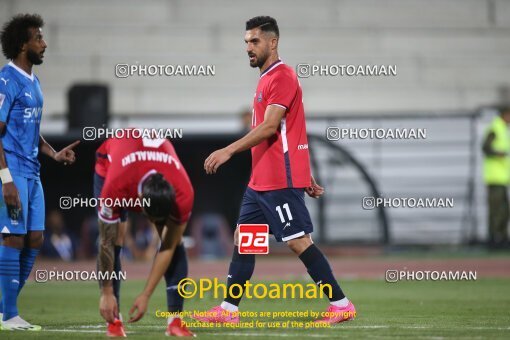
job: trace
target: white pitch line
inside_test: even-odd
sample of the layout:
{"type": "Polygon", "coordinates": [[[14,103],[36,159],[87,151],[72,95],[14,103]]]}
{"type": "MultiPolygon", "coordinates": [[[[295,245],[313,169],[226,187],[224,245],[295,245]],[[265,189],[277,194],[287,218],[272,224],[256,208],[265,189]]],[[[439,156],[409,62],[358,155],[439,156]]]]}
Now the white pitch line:
{"type": "MultiPolygon", "coordinates": [[[[423,329],[446,330],[451,330],[455,328],[448,328],[433,326],[414,326],[382,325],[342,325],[330,328],[320,328],[320,330],[360,329],[388,329],[392,328],[397,329],[423,329]]],[[[42,332],[95,333],[105,333],[105,325],[80,325],[78,326],[71,326],[65,329],[42,328],[42,332]]],[[[243,332],[227,332],[220,335],[233,336],[253,336],[258,337],[267,336],[269,333],[243,332]]],[[[476,330],[495,330],[510,331],[510,327],[469,326],[468,326],[467,327],[463,327],[463,329],[476,330]]],[[[281,337],[292,337],[300,334],[300,331],[312,329],[294,328],[295,332],[291,333],[274,333],[270,336],[281,337]]],[[[134,325],[128,327],[135,330],[148,329],[152,329],[156,330],[160,327],[163,332],[164,327],[159,325],[134,325]]],[[[330,337],[330,334],[308,334],[305,336],[317,338],[330,337]]],[[[204,332],[199,334],[219,335],[219,333],[204,332]]],[[[127,331],[128,334],[135,333],[131,331],[127,331]]],[[[208,328],[202,328],[202,330],[206,330],[208,328]]],[[[200,331],[200,328],[195,329],[200,331]]]]}
{"type": "MultiPolygon", "coordinates": [[[[249,333],[235,332],[232,332],[228,333],[199,333],[201,334],[214,335],[219,336],[217,335],[224,336],[240,336],[261,337],[291,337],[302,336],[301,334],[293,333],[274,333],[270,334],[266,333],[249,333]]],[[[316,334],[307,334],[306,337],[321,338],[329,338],[332,336],[326,334],[322,335],[316,334]]]]}
{"type": "Polygon", "coordinates": [[[71,329],[43,329],[40,331],[45,332],[56,332],[75,333],[103,333],[106,331],[100,330],[89,330],[71,329]]]}

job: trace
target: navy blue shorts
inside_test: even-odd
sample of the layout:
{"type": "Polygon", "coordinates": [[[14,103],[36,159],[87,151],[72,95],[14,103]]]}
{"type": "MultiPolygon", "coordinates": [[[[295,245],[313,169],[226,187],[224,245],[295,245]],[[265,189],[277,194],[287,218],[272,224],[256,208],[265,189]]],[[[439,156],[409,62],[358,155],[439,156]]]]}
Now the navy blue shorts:
{"type": "Polygon", "coordinates": [[[311,221],[310,215],[304,201],[304,189],[290,188],[268,191],[256,191],[248,187],[245,192],[241,206],[238,224],[268,224],[271,232],[278,242],[285,242],[313,232],[313,225],[311,221]]]}
{"type": "MultiPolygon", "coordinates": [[[[104,186],[105,178],[99,175],[95,172],[94,174],[93,187],[94,198],[99,198],[103,187],[104,186]]],[[[126,209],[122,210],[120,214],[120,218],[121,222],[123,222],[127,221],[128,213],[126,209]]]]}

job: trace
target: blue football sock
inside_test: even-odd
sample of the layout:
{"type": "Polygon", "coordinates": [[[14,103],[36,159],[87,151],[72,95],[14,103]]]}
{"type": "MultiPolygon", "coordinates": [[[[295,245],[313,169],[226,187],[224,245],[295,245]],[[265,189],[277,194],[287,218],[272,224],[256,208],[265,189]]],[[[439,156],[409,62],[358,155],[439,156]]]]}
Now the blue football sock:
{"type": "Polygon", "coordinates": [[[18,294],[24,286],[31,273],[36,258],[39,252],[39,249],[25,248],[21,251],[20,258],[20,281],[19,285],[18,294]]]}
{"type": "Polygon", "coordinates": [[[232,258],[229,269],[227,280],[227,292],[228,296],[224,300],[224,301],[236,306],[238,306],[242,298],[241,291],[237,287],[237,286],[230,289],[231,285],[237,284],[243,287],[248,280],[250,280],[255,268],[255,254],[239,254],[238,250],[238,246],[235,246],[232,258]],[[232,292],[232,295],[229,293],[232,292]]]}
{"type": "Polygon", "coordinates": [[[3,302],[2,300],[3,310],[3,320],[5,321],[18,315],[17,303],[20,275],[20,250],[12,247],[0,246],[0,290],[2,294],[3,302]]]}
{"type": "Polygon", "coordinates": [[[178,292],[177,286],[181,280],[187,277],[188,273],[188,266],[186,252],[183,244],[179,244],[176,248],[171,262],[167,270],[164,275],[166,283],[167,302],[168,312],[182,312],[183,310],[184,298],[178,292]]]}
{"type": "MultiPolygon", "coordinates": [[[[18,291],[18,295],[24,286],[32,270],[37,255],[38,255],[39,251],[38,249],[24,248],[20,254],[20,277],[18,291]]],[[[3,313],[3,301],[0,301],[0,313],[3,313]]]]}

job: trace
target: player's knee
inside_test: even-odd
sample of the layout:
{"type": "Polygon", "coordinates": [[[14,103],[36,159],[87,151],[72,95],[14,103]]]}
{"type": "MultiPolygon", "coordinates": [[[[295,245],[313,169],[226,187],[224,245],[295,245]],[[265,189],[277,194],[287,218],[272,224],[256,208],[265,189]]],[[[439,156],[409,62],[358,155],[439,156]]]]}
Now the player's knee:
{"type": "Polygon", "coordinates": [[[4,246],[18,249],[22,249],[23,248],[24,240],[24,235],[11,235],[3,234],[3,244],[4,246]]]}
{"type": "Polygon", "coordinates": [[[26,244],[27,247],[33,249],[38,249],[42,248],[43,243],[44,239],[43,232],[31,232],[28,237],[26,244]]]}
{"type": "Polygon", "coordinates": [[[117,237],[115,241],[115,245],[118,246],[124,246],[124,242],[125,236],[127,232],[127,222],[121,222],[117,231],[117,237]]]}
{"type": "Polygon", "coordinates": [[[288,246],[292,251],[298,255],[299,255],[309,247],[312,243],[311,239],[308,237],[302,237],[300,238],[299,238],[287,241],[288,246]]]}
{"type": "Polygon", "coordinates": [[[239,245],[239,228],[237,227],[234,234],[234,245],[237,246],[239,245]]]}

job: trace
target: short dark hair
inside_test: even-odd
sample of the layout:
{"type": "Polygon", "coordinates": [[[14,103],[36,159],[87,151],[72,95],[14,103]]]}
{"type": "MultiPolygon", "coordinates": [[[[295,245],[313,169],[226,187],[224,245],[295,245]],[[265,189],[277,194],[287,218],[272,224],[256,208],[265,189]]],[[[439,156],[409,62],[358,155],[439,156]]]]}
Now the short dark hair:
{"type": "Polygon", "coordinates": [[[15,59],[21,51],[22,45],[30,40],[31,36],[28,28],[40,28],[44,26],[44,21],[40,15],[36,14],[18,14],[9,21],[5,23],[0,34],[0,38],[2,47],[2,52],[7,59],[15,59]]]}
{"type": "Polygon", "coordinates": [[[256,28],[260,28],[261,30],[262,31],[267,32],[271,32],[275,33],[278,38],[279,36],[279,30],[278,25],[276,19],[273,18],[269,16],[256,16],[256,17],[249,19],[246,23],[246,30],[250,30],[256,28]]]}
{"type": "Polygon", "coordinates": [[[175,193],[174,189],[164,177],[159,173],[155,173],[146,178],[142,184],[142,199],[150,199],[149,206],[143,208],[149,217],[157,219],[165,219],[169,217],[173,210],[175,199],[175,193]]]}

